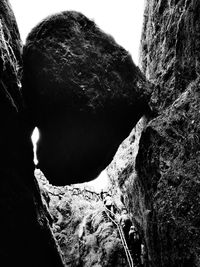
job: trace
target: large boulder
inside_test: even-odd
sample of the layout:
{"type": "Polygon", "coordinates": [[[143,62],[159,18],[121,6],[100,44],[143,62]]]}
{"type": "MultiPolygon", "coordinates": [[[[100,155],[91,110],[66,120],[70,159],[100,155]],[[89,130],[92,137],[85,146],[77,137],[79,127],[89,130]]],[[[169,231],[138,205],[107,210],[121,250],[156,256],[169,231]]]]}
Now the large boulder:
{"type": "Polygon", "coordinates": [[[25,119],[23,103],[21,93],[21,84],[20,82],[22,63],[21,55],[22,47],[18,29],[12,10],[7,0],[0,1],[0,122],[1,126],[0,137],[0,199],[1,218],[0,221],[1,237],[0,246],[0,265],[5,267],[18,266],[31,266],[35,267],[46,266],[63,266],[55,242],[52,235],[46,218],[38,188],[34,175],[33,150],[30,138],[30,128],[25,119]]]}
{"type": "Polygon", "coordinates": [[[128,52],[118,45],[111,36],[104,33],[90,20],[80,13],[70,11],[54,15],[44,20],[32,30],[27,39],[23,54],[24,66],[23,91],[34,125],[38,127],[40,132],[37,155],[39,162],[39,167],[51,182],[58,185],[80,182],[95,178],[110,162],[119,145],[128,134],[139,119],[149,109],[147,104],[151,89],[141,72],[134,64],[128,52]]]}

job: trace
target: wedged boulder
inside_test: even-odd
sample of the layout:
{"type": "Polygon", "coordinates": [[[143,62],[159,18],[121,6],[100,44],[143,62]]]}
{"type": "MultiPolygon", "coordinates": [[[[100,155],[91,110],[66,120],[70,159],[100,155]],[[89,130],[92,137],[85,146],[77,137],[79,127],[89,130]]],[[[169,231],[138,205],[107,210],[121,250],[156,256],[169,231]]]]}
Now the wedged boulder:
{"type": "Polygon", "coordinates": [[[1,231],[0,246],[0,265],[5,267],[22,266],[22,267],[29,266],[38,267],[50,266],[54,267],[63,266],[56,245],[55,241],[52,236],[43,208],[39,191],[34,175],[33,152],[30,136],[30,129],[29,125],[25,120],[25,116],[21,91],[20,76],[21,78],[22,59],[21,57],[22,47],[18,29],[14,16],[8,1],[2,0],[0,3],[0,122],[1,126],[0,137],[0,206],[1,212],[0,227],[1,231]]]}
{"type": "Polygon", "coordinates": [[[151,91],[151,87],[139,70],[134,64],[128,52],[118,45],[111,36],[104,33],[90,20],[80,13],[72,12],[63,12],[47,18],[34,28],[27,39],[23,54],[24,65],[23,88],[23,94],[27,102],[34,125],[39,128],[41,136],[38,146],[37,154],[40,168],[51,183],[62,185],[89,180],[96,177],[110,162],[119,145],[128,134],[144,112],[150,112],[147,104],[151,91]]]}

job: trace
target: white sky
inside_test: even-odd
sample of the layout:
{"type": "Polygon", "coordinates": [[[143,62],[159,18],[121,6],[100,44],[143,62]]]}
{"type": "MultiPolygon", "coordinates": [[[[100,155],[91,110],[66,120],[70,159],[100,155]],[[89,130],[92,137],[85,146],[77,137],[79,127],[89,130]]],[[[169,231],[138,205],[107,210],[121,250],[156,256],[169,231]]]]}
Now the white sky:
{"type": "Polygon", "coordinates": [[[105,170],[103,170],[97,178],[89,182],[88,181],[88,185],[94,187],[97,193],[100,193],[102,189],[103,190],[106,191],[108,188],[107,189],[108,185],[108,180],[107,171],[105,170]]]}
{"type": "Polygon", "coordinates": [[[144,0],[9,0],[12,6],[16,17],[23,42],[24,42],[27,35],[36,24],[49,15],[60,11],[69,10],[73,10],[80,11],[89,18],[94,20],[99,27],[104,31],[112,35],[118,43],[130,52],[135,63],[137,66],[139,56],[138,52],[143,18],[144,0]]]}

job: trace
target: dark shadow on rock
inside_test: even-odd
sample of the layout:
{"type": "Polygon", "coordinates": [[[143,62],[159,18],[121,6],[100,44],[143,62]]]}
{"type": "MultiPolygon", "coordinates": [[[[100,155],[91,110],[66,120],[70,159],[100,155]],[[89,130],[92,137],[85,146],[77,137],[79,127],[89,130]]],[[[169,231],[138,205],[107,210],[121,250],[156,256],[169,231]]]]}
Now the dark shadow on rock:
{"type": "Polygon", "coordinates": [[[23,55],[24,64],[23,93],[28,105],[33,124],[39,128],[41,136],[38,146],[38,151],[39,167],[52,184],[62,185],[90,180],[94,178],[109,164],[119,145],[128,134],[142,115],[149,112],[148,101],[151,91],[151,87],[133,62],[128,52],[118,45],[111,36],[104,33],[90,20],[80,13],[70,11],[62,13],[49,17],[34,28],[27,39],[23,55]]]}
{"type": "Polygon", "coordinates": [[[1,266],[10,267],[16,266],[45,267],[45,266],[58,267],[63,265],[45,215],[37,183],[34,176],[33,151],[32,145],[30,137],[31,129],[25,118],[24,107],[20,89],[20,81],[22,64],[21,53],[22,50],[20,37],[15,18],[7,0],[0,1],[0,122],[1,126],[0,137],[0,204],[1,215],[0,224],[1,233],[0,250],[1,266]]]}

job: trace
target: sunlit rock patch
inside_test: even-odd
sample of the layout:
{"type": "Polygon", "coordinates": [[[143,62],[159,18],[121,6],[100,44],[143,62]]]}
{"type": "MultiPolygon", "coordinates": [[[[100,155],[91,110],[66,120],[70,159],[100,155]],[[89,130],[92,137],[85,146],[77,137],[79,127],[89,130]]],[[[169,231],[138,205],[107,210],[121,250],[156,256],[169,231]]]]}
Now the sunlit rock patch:
{"type": "Polygon", "coordinates": [[[116,267],[127,266],[127,261],[122,243],[120,239],[117,227],[105,215],[105,208],[99,194],[93,192],[88,188],[83,189],[83,187],[75,185],[61,187],[57,187],[50,184],[41,172],[37,169],[36,176],[39,182],[41,193],[43,197],[44,204],[47,208],[49,221],[53,232],[58,244],[61,249],[65,265],[66,266],[111,266],[109,267],[116,266],[116,267]]]}

